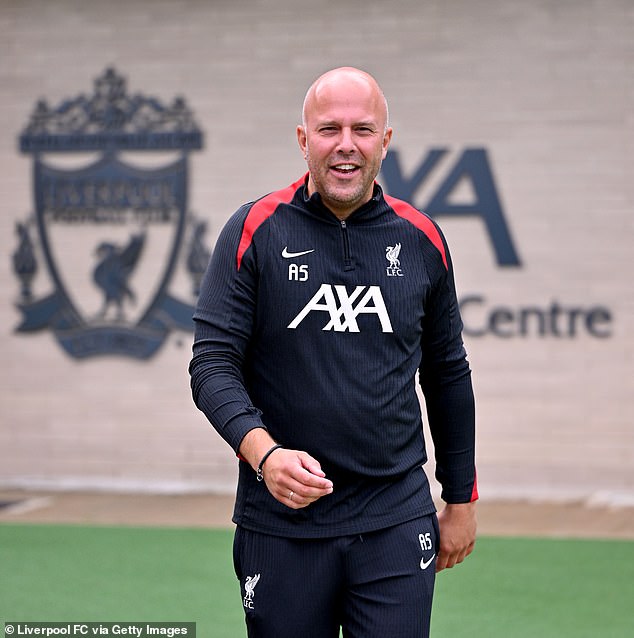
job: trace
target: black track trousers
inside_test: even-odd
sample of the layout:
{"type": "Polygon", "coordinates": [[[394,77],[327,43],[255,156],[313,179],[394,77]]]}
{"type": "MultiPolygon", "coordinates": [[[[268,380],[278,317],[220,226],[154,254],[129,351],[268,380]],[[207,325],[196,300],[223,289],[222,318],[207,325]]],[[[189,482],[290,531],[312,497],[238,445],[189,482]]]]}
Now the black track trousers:
{"type": "Polygon", "coordinates": [[[295,539],[262,534],[238,526],[234,541],[234,563],[240,585],[248,635],[253,638],[338,638],[341,626],[344,638],[428,638],[438,543],[438,527],[436,513],[375,532],[324,539],[295,539]]]}

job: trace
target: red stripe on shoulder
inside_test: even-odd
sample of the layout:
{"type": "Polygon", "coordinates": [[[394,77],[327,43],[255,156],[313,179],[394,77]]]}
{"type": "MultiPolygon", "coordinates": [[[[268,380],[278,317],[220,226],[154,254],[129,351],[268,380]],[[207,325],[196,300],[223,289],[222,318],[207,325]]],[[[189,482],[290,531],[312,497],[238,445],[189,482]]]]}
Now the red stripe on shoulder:
{"type": "Polygon", "coordinates": [[[302,178],[284,189],[271,193],[254,203],[246,217],[237,253],[237,269],[240,270],[242,259],[244,254],[251,244],[253,236],[260,225],[270,217],[281,203],[287,203],[291,201],[296,191],[304,183],[305,175],[302,178]]]}
{"type": "Polygon", "coordinates": [[[424,233],[440,253],[446,269],[448,265],[445,247],[438,230],[431,220],[425,215],[415,208],[406,202],[387,195],[385,195],[385,200],[395,212],[398,216],[407,220],[424,233]]]}

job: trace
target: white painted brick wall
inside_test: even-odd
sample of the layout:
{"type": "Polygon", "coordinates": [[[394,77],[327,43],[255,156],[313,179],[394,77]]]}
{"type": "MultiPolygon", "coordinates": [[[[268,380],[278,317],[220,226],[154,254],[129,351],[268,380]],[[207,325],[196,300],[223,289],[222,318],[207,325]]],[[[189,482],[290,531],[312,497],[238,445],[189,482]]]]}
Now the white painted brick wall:
{"type": "MultiPolygon", "coordinates": [[[[206,134],[204,151],[191,154],[190,209],[209,221],[208,241],[213,242],[226,218],[243,202],[288,184],[305,170],[294,134],[305,89],[323,70],[346,63],[374,72],[389,98],[394,140],[406,172],[414,171],[430,147],[449,147],[447,159],[416,196],[423,203],[466,147],[486,147],[503,209],[524,266],[519,269],[497,267],[481,220],[439,219],[451,244],[459,292],[484,296],[489,307],[549,306],[554,300],[573,307],[607,306],[614,314],[611,338],[467,338],[478,403],[479,473],[482,495],[634,500],[634,298],[632,291],[634,220],[634,5],[628,0],[432,2],[402,0],[386,3],[313,1],[227,2],[132,0],[120,2],[5,0],[0,3],[0,202],[0,326],[0,484],[149,489],[233,489],[236,460],[190,401],[187,373],[191,336],[173,333],[157,356],[143,363],[120,358],[101,358],[78,362],[64,355],[49,332],[16,335],[18,285],[9,260],[17,244],[13,226],[33,213],[31,157],[18,154],[17,138],[39,97],[54,106],[64,99],[92,91],[94,79],[112,64],[127,78],[129,92],[153,95],[166,103],[183,94],[206,134]]],[[[51,292],[51,282],[42,266],[33,287],[37,297],[51,292]]]]}

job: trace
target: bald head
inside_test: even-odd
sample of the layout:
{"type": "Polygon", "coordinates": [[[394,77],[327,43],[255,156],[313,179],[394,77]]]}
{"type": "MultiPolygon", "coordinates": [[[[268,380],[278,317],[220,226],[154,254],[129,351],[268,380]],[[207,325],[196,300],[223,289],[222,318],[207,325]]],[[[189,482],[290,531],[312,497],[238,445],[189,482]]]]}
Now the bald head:
{"type": "Polygon", "coordinates": [[[307,115],[319,100],[328,99],[333,95],[340,95],[344,100],[346,96],[355,96],[364,93],[375,105],[378,117],[383,121],[383,129],[387,130],[389,123],[389,113],[387,101],[377,81],[369,74],[354,67],[339,67],[326,72],[319,77],[310,87],[307,92],[304,100],[302,112],[302,121],[305,128],[307,115]]]}
{"type": "Polygon", "coordinates": [[[349,67],[343,67],[329,71],[318,78],[309,89],[304,100],[302,123],[297,129],[297,139],[308,165],[309,175],[307,185],[309,194],[319,193],[324,204],[340,219],[344,219],[372,197],[375,180],[387,151],[393,133],[388,124],[388,110],[384,95],[374,78],[361,70],[349,67]]]}

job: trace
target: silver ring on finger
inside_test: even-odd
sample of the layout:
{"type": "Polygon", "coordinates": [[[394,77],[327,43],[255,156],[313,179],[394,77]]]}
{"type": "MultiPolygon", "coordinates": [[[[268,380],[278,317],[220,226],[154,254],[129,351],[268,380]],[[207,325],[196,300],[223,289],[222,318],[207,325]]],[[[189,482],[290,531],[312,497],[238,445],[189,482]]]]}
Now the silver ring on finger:
{"type": "Polygon", "coordinates": [[[293,501],[294,492],[291,490],[288,497],[290,501],[293,501]]]}

